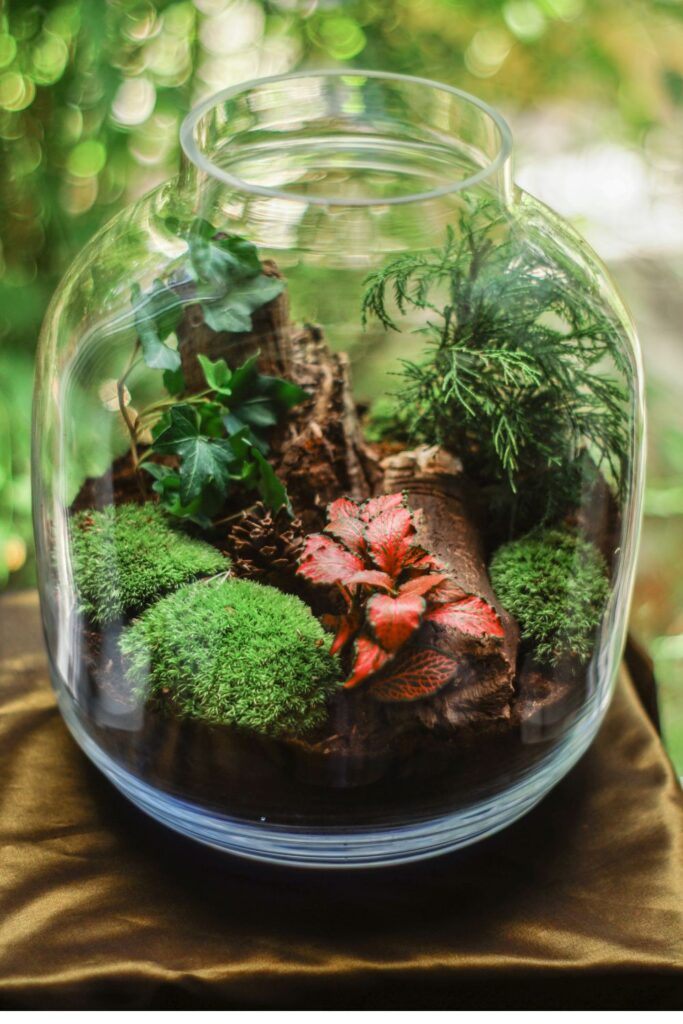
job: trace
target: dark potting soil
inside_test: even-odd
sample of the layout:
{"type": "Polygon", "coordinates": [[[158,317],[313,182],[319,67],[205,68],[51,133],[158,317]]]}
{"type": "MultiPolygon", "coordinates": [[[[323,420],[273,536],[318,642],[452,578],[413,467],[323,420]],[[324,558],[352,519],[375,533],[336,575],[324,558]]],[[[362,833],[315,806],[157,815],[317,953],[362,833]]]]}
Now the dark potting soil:
{"type": "Polygon", "coordinates": [[[509,716],[493,723],[468,725],[445,736],[395,723],[364,722],[362,713],[352,725],[343,706],[332,712],[333,732],[314,743],[268,739],[231,728],[175,716],[170,710],[146,704],[131,692],[117,654],[119,628],[85,633],[86,666],[79,697],[87,729],[101,747],[120,765],[155,788],[234,818],[287,825],[356,826],[404,823],[456,811],[494,794],[531,770],[550,753],[585,701],[585,680],[575,666],[563,666],[554,678],[530,662],[524,663],[509,716]]]}

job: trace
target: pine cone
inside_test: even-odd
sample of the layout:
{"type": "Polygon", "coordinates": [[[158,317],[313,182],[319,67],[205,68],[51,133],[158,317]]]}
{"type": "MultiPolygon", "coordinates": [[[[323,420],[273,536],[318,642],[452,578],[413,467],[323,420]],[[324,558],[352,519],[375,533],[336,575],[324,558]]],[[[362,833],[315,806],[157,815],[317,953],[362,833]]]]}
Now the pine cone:
{"type": "Polygon", "coordinates": [[[304,536],[300,519],[291,519],[283,507],[275,514],[261,502],[257,504],[245,511],[230,531],[227,538],[227,546],[233,560],[233,571],[236,576],[249,578],[282,586],[284,580],[294,577],[304,545],[304,536]]]}

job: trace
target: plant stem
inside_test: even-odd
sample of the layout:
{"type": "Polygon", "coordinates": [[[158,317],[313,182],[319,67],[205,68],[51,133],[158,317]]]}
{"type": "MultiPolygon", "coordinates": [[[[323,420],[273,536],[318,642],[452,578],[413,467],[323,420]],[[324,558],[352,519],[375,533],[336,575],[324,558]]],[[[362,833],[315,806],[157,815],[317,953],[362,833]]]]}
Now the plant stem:
{"type": "MultiPolygon", "coordinates": [[[[157,413],[162,412],[167,408],[177,404],[178,400],[175,396],[151,404],[141,411],[138,415],[138,421],[142,422],[157,413]]],[[[197,394],[184,397],[181,401],[185,404],[198,404],[205,399],[208,395],[213,393],[211,388],[197,394]]]]}
{"type": "Polygon", "coordinates": [[[117,382],[117,394],[119,410],[128,432],[130,441],[130,448],[133,468],[137,476],[139,488],[143,499],[147,499],[148,495],[145,483],[138,471],[141,461],[137,441],[137,428],[128,411],[126,400],[126,381],[132,371],[139,361],[138,355],[140,348],[140,342],[138,338],[122,375],[117,382]]]}

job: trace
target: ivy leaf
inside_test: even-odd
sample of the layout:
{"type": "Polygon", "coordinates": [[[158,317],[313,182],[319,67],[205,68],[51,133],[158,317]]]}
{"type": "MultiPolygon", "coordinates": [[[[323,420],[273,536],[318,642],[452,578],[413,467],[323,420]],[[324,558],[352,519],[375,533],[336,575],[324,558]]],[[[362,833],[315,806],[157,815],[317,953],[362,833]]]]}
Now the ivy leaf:
{"type": "Polygon", "coordinates": [[[189,239],[189,250],[192,272],[196,281],[203,283],[225,284],[261,274],[261,266],[256,247],[246,239],[236,235],[221,235],[211,223],[198,217],[193,223],[189,239]]]}
{"type": "Polygon", "coordinates": [[[214,361],[199,353],[197,357],[202,369],[207,385],[218,394],[224,397],[230,397],[232,394],[231,382],[233,377],[232,371],[229,369],[225,360],[221,359],[214,361]]]}
{"type": "Polygon", "coordinates": [[[151,489],[159,495],[160,505],[172,517],[188,520],[203,528],[207,528],[211,521],[210,517],[215,514],[220,506],[214,507],[217,503],[205,494],[188,505],[183,505],[180,499],[180,474],[174,469],[165,465],[147,462],[141,467],[155,479],[151,489]]]}
{"type": "Polygon", "coordinates": [[[275,473],[273,468],[258,449],[254,447],[253,456],[259,471],[258,481],[256,486],[265,504],[274,512],[284,506],[291,513],[291,508],[285,487],[275,473]]]}
{"type": "Polygon", "coordinates": [[[165,344],[165,339],[175,332],[180,319],[182,307],[177,295],[157,279],[154,289],[145,295],[137,282],[132,287],[131,296],[134,307],[135,324],[145,362],[150,368],[171,371],[177,371],[181,362],[179,352],[165,344]]]}
{"type": "Polygon", "coordinates": [[[276,298],[284,288],[284,280],[260,273],[252,278],[228,284],[224,293],[218,297],[202,301],[205,322],[213,331],[220,332],[243,333],[252,330],[251,313],[276,298]]]}
{"type": "Polygon", "coordinates": [[[185,381],[184,374],[180,366],[175,370],[165,370],[162,377],[164,386],[170,395],[175,396],[181,395],[185,389],[185,381]]]}
{"type": "Polygon", "coordinates": [[[282,411],[286,411],[310,398],[310,393],[296,384],[286,379],[259,374],[258,385],[262,393],[268,396],[273,403],[282,411]]]}
{"type": "Polygon", "coordinates": [[[190,404],[180,404],[172,407],[162,422],[162,428],[154,439],[153,448],[159,454],[176,453],[180,459],[180,499],[183,505],[188,505],[195,499],[201,496],[204,489],[212,484],[224,494],[229,490],[232,470],[235,460],[235,453],[229,442],[207,437],[201,433],[199,415],[190,404]]]}
{"type": "Polygon", "coordinates": [[[211,369],[205,369],[205,375],[210,387],[218,385],[222,388],[221,394],[228,409],[222,419],[228,435],[247,427],[251,428],[255,443],[264,455],[268,449],[267,441],[263,433],[277,424],[284,413],[294,405],[308,398],[309,394],[297,385],[283,379],[258,373],[258,352],[236,370],[227,372],[231,374],[229,381],[223,370],[212,364],[211,369]]]}
{"type": "Polygon", "coordinates": [[[213,330],[241,333],[252,329],[251,313],[276,297],[283,291],[285,284],[282,279],[263,274],[256,247],[246,239],[236,235],[219,233],[207,220],[197,219],[193,224],[188,243],[192,276],[198,284],[208,287],[210,294],[200,299],[206,324],[213,330]]]}

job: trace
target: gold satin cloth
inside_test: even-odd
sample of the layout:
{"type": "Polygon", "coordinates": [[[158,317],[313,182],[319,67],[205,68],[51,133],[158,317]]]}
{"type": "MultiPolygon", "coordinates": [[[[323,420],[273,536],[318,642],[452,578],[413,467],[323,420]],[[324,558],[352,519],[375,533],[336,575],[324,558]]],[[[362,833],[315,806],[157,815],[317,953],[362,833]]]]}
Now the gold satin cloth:
{"type": "MultiPolygon", "coordinates": [[[[680,1008],[683,1003],[683,793],[626,670],[599,738],[579,765],[534,812],[499,836],[453,855],[387,871],[341,874],[285,871],[222,857],[171,835],[129,806],[85,759],[62,725],[48,681],[35,593],[27,593],[0,600],[0,1008],[575,1008],[680,1008]]],[[[643,667],[631,665],[642,684],[643,667]]]]}

